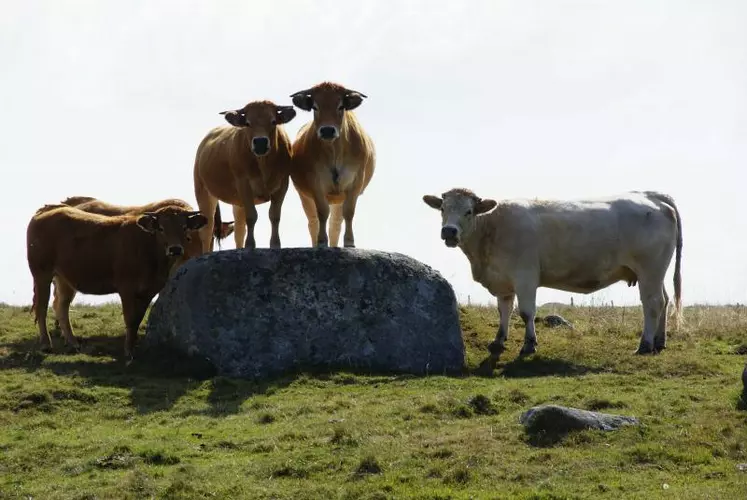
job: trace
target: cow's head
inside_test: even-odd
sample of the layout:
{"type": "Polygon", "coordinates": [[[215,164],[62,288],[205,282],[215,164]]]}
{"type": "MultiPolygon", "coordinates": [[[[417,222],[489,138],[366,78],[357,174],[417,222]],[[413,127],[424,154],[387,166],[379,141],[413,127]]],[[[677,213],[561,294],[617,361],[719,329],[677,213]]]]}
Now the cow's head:
{"type": "Polygon", "coordinates": [[[430,207],[441,211],[442,219],[441,238],[448,247],[455,247],[465,240],[473,230],[476,216],[491,211],[497,204],[496,200],[489,199],[482,199],[470,190],[461,188],[454,188],[442,194],[442,198],[430,195],[423,196],[423,201],[430,207]]]}
{"type": "Polygon", "coordinates": [[[361,93],[331,82],[323,82],[309,89],[297,92],[291,95],[292,101],[295,106],[305,111],[314,111],[314,123],[316,127],[316,133],[319,138],[326,141],[333,141],[339,137],[346,111],[350,111],[357,108],[367,96],[361,93]]]}
{"type": "Polygon", "coordinates": [[[144,231],[155,234],[157,238],[159,245],[163,247],[166,256],[175,258],[185,256],[186,251],[192,248],[193,233],[197,231],[208,223],[208,219],[198,211],[189,211],[175,207],[164,207],[154,212],[146,212],[138,217],[137,224],[144,231]]]}
{"type": "Polygon", "coordinates": [[[270,101],[254,101],[239,109],[220,112],[231,125],[247,130],[251,149],[255,156],[262,157],[268,154],[275,147],[276,133],[276,127],[289,122],[297,115],[293,106],[279,106],[270,101]]]}

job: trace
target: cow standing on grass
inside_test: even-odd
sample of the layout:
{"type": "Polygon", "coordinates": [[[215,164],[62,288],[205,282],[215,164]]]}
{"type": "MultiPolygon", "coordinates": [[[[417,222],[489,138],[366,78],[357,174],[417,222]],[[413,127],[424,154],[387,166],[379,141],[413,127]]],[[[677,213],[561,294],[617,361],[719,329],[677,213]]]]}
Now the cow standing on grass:
{"type": "MultiPolygon", "coordinates": [[[[239,109],[221,112],[230,126],[215,127],[205,136],[198,146],[194,167],[194,186],[197,203],[201,212],[220,218],[219,200],[233,205],[234,221],[234,235],[236,247],[254,249],[256,245],[254,231],[258,216],[255,205],[270,202],[269,215],[271,226],[270,248],[281,248],[279,228],[282,206],[288,188],[291,157],[291,142],[282,126],[292,120],[297,115],[292,106],[279,106],[270,101],[254,101],[239,109]]],[[[212,251],[212,241],[208,237],[213,231],[213,223],[210,219],[202,231],[203,252],[212,251]]]]}
{"type": "MultiPolygon", "coordinates": [[[[84,196],[71,196],[60,203],[75,207],[86,212],[109,216],[129,215],[141,215],[168,206],[180,207],[188,211],[193,211],[193,207],[185,201],[180,199],[169,199],[161,200],[142,205],[126,206],[111,204],[92,197],[84,196]]],[[[199,238],[192,238],[185,247],[184,254],[181,258],[177,257],[176,260],[183,263],[193,257],[201,255],[203,246],[199,238]]],[[[227,223],[216,220],[214,239],[222,239],[234,232],[234,222],[227,223]]],[[[56,276],[53,281],[54,285],[53,300],[53,311],[57,311],[59,298],[56,276]]],[[[55,318],[54,328],[59,330],[59,319],[55,318]]],[[[72,295],[65,300],[73,301],[76,291],[71,291],[72,295]]],[[[175,270],[176,266],[171,269],[175,270]]]]}
{"type": "Polygon", "coordinates": [[[162,289],[175,266],[179,266],[193,233],[207,224],[208,219],[200,213],[169,205],[140,215],[105,216],[82,211],[70,205],[45,205],[35,213],[27,227],[27,259],[34,283],[33,310],[39,330],[42,347],[52,348],[46,324],[51,284],[54,277],[59,298],[55,313],[66,341],[77,349],[79,344],[72,331],[69,319],[69,305],[76,292],[95,295],[119,293],[126,328],[124,353],[130,359],[137,340],[137,330],[152,299],[162,289]]]}
{"type": "Polygon", "coordinates": [[[618,197],[581,201],[509,200],[499,202],[481,198],[468,189],[455,188],[441,196],[424,195],[425,204],[442,212],[441,238],[448,247],[460,247],[470,261],[473,277],[499,300],[500,325],[495,339],[488,348],[496,357],[504,350],[514,298],[518,298],[520,314],[525,324],[525,337],[521,355],[535,353],[537,343],[534,324],[537,287],[542,287],[587,294],[603,289],[618,281],[638,282],[644,313],[644,327],[636,354],[656,352],[666,348],[667,309],[669,298],[664,286],[665,274],[676,249],[674,280],[676,324],[681,320],[681,258],[682,242],[681,217],[671,196],[655,192],[631,192],[618,197]]]}
{"type": "Polygon", "coordinates": [[[334,83],[324,82],[309,89],[297,92],[291,96],[295,106],[305,111],[314,111],[313,121],[302,126],[293,145],[293,167],[290,178],[299,194],[304,211],[307,217],[312,246],[325,247],[330,245],[337,247],[343,219],[345,220],[344,247],[355,247],[353,224],[357,200],[369,183],[375,170],[375,151],[374,144],[357,119],[353,112],[362,102],[365,95],[334,83]],[[326,223],[332,214],[328,236],[326,223]]]}

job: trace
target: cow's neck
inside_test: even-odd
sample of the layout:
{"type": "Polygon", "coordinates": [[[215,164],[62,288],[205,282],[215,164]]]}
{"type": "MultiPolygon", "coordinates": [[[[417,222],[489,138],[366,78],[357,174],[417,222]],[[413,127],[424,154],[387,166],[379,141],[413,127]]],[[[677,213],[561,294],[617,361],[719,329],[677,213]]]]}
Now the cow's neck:
{"type": "Polygon", "coordinates": [[[484,241],[487,233],[483,227],[486,222],[485,217],[477,216],[474,222],[474,226],[465,239],[464,237],[459,246],[468,258],[470,262],[480,262],[484,251],[484,241]]]}

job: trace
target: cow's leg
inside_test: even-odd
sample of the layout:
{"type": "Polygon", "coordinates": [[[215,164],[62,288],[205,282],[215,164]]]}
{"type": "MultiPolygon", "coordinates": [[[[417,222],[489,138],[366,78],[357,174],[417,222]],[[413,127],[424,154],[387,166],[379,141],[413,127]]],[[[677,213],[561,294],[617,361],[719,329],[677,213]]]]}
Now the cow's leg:
{"type": "Polygon", "coordinates": [[[345,229],[343,241],[344,241],[344,247],[351,248],[355,248],[355,245],[353,229],[353,221],[355,213],[358,196],[358,190],[352,190],[347,192],[342,208],[343,215],[345,222],[345,229]]]}
{"type": "Polygon", "coordinates": [[[214,247],[213,233],[214,229],[214,219],[217,206],[219,200],[203,189],[204,190],[196,191],[196,197],[199,211],[207,218],[207,224],[198,230],[199,237],[202,244],[202,253],[212,252],[214,247]]]}
{"type": "Polygon", "coordinates": [[[663,290],[663,280],[652,280],[639,276],[639,288],[641,301],[643,306],[644,318],[644,325],[640,340],[639,346],[635,353],[638,354],[646,354],[655,352],[655,336],[658,329],[661,316],[665,302],[663,290]]]}
{"type": "Polygon", "coordinates": [[[248,175],[237,180],[237,185],[243,208],[245,215],[247,233],[244,247],[253,250],[256,248],[256,241],[254,236],[255,226],[258,219],[258,213],[254,201],[254,195],[248,175]]]}
{"type": "Polygon", "coordinates": [[[46,323],[50,297],[50,289],[53,277],[52,273],[39,272],[33,274],[34,286],[34,298],[35,320],[38,324],[39,338],[42,350],[48,350],[52,348],[52,344],[47,327],[46,323]]]}
{"type": "Polygon", "coordinates": [[[140,295],[136,293],[120,293],[120,297],[122,302],[123,315],[126,329],[125,336],[124,355],[129,362],[133,356],[134,349],[137,343],[138,333],[138,329],[149,306],[152,298],[140,295]]]}
{"type": "Polygon", "coordinates": [[[517,287],[516,294],[518,299],[518,303],[520,315],[525,324],[525,336],[524,343],[520,352],[520,356],[532,354],[536,352],[537,341],[534,321],[536,314],[536,286],[527,284],[521,287],[517,287]]]}
{"type": "Polygon", "coordinates": [[[70,305],[76,294],[76,290],[68,283],[58,276],[55,281],[56,286],[55,288],[56,300],[53,304],[53,308],[60,325],[61,332],[67,343],[77,349],[79,349],[79,342],[73,333],[69,318],[69,311],[70,305]]]}
{"type": "Polygon", "coordinates": [[[664,286],[662,288],[662,292],[664,300],[663,305],[654,339],[654,348],[657,352],[666,348],[666,344],[667,336],[666,332],[667,328],[667,310],[669,303],[669,297],[664,286]]]}
{"type": "Polygon", "coordinates": [[[500,296],[498,299],[498,304],[500,324],[495,339],[488,346],[489,351],[494,355],[498,355],[505,350],[505,344],[509,327],[509,323],[515,296],[514,294],[500,296]]]}
{"type": "Polygon", "coordinates": [[[281,243],[279,233],[279,226],[281,218],[281,213],[282,207],[288,188],[288,179],[286,179],[279,189],[274,193],[272,195],[270,199],[270,206],[268,211],[268,215],[271,225],[271,229],[270,248],[279,249],[281,248],[281,243]]]}
{"type": "Polygon", "coordinates": [[[314,203],[316,207],[316,212],[318,220],[318,229],[316,247],[324,248],[328,247],[329,243],[327,231],[327,223],[329,216],[330,210],[328,201],[324,193],[320,189],[316,189],[314,193],[314,203]]]}
{"type": "Polygon", "coordinates": [[[239,249],[244,247],[246,234],[246,215],[244,209],[238,205],[233,205],[234,225],[234,233],[235,247],[239,249]]]}
{"type": "Polygon", "coordinates": [[[299,191],[299,196],[301,201],[302,207],[306,215],[308,222],[308,228],[311,240],[312,247],[316,246],[319,229],[319,221],[315,204],[313,198],[302,194],[299,191]]]}
{"type": "Polygon", "coordinates": [[[337,247],[339,243],[339,238],[341,233],[343,218],[343,208],[342,204],[334,204],[330,206],[330,213],[329,234],[330,246],[337,247]]]}

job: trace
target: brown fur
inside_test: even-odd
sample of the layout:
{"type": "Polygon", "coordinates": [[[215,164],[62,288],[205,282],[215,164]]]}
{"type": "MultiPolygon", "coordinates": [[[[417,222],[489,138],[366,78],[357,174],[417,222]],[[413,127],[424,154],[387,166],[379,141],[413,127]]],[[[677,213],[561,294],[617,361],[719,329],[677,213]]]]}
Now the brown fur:
{"type": "Polygon", "coordinates": [[[66,340],[74,346],[79,346],[69,322],[69,305],[76,291],[94,295],[118,293],[121,299],[126,329],[125,354],[130,357],[137,338],[137,329],[152,298],[162,289],[171,273],[180,264],[180,260],[166,254],[169,249],[184,249],[191,239],[191,233],[208,222],[204,215],[178,207],[167,206],[146,214],[111,216],[89,213],[70,206],[61,205],[48,205],[36,211],[27,228],[27,260],[34,282],[33,310],[42,345],[51,348],[51,340],[47,331],[46,320],[51,284],[55,276],[59,298],[55,312],[66,340]]]}
{"type": "Polygon", "coordinates": [[[335,83],[323,82],[309,89],[293,94],[293,102],[299,108],[308,111],[313,109],[313,120],[302,126],[293,144],[293,166],[291,172],[291,179],[299,195],[307,218],[312,246],[338,245],[343,218],[345,222],[344,247],[354,247],[353,219],[358,198],[368,185],[375,171],[375,150],[374,143],[357,119],[353,110],[361,104],[364,95],[335,83]],[[338,134],[336,138],[327,141],[319,136],[323,127],[335,127],[338,134]],[[331,215],[329,237],[327,233],[327,222],[331,215]]]}
{"type": "MultiPolygon", "coordinates": [[[[234,236],[237,248],[255,248],[254,228],[258,217],[255,205],[270,202],[269,217],[272,227],[270,248],[280,248],[279,225],[282,205],[288,188],[291,157],[291,143],[285,131],[281,125],[290,121],[296,114],[291,106],[278,106],[270,101],[254,101],[237,110],[222,112],[231,126],[218,126],[209,131],[198,146],[194,166],[194,188],[199,209],[206,214],[215,214],[219,201],[233,205],[235,223],[234,236]],[[254,141],[264,137],[270,139],[266,155],[259,149],[253,150],[254,141]]],[[[212,242],[203,238],[203,252],[212,251],[212,242]]],[[[208,235],[213,231],[210,221],[201,233],[208,235]]]]}

